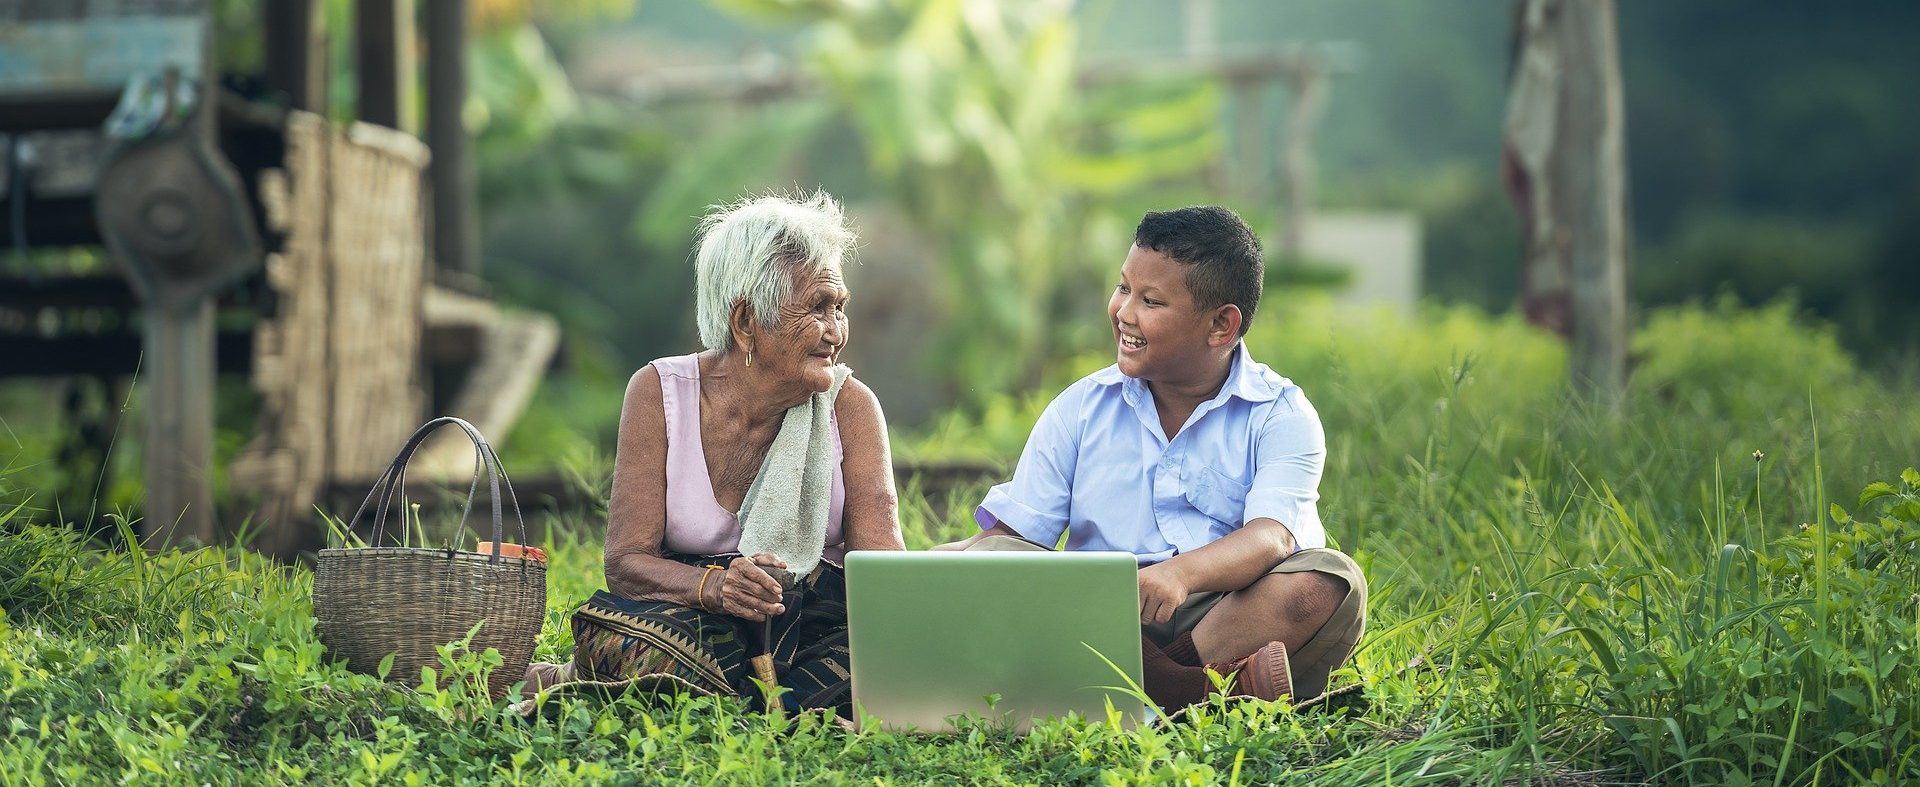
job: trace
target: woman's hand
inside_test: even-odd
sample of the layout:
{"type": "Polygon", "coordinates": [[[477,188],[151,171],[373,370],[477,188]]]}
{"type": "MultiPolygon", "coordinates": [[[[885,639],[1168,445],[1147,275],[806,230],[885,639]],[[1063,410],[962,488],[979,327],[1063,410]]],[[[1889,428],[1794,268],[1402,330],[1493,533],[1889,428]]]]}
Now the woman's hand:
{"type": "Polygon", "coordinates": [[[1191,591],[1175,566],[1169,561],[1148,566],[1138,571],[1138,582],[1141,605],[1141,623],[1146,624],[1158,624],[1170,621],[1174,613],[1187,599],[1191,591]]]}
{"type": "Polygon", "coordinates": [[[781,602],[783,593],[780,583],[772,578],[762,567],[786,569],[786,564],[770,554],[762,553],[749,557],[734,558],[722,573],[717,607],[724,613],[755,622],[760,622],[784,613],[785,609],[781,602]]]}

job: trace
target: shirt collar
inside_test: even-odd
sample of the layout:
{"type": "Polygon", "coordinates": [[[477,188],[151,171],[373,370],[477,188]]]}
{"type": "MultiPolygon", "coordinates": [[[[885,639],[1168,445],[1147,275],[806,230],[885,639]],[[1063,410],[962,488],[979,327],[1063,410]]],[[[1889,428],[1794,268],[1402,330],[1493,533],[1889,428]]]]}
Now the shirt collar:
{"type": "MultiPolygon", "coordinates": [[[[1212,401],[1222,401],[1230,397],[1237,397],[1252,403],[1271,401],[1279,397],[1285,386],[1283,382],[1269,379],[1266,367],[1253,360],[1243,340],[1237,344],[1228,377],[1212,401]]],[[[1120,372],[1116,363],[1097,372],[1090,378],[1098,385],[1122,385],[1124,394],[1130,403],[1147,390],[1141,380],[1127,376],[1120,372]]]]}

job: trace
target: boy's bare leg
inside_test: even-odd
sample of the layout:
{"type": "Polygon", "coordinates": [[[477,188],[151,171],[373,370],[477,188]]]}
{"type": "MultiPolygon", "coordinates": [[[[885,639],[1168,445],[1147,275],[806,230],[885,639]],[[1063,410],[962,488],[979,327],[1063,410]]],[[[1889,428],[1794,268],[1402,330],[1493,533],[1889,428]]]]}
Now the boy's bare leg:
{"type": "Polygon", "coordinates": [[[1193,644],[1205,663],[1222,663],[1245,656],[1274,640],[1283,642],[1290,652],[1298,652],[1333,616],[1348,593],[1347,583],[1340,578],[1314,571],[1266,574],[1245,589],[1228,593],[1192,631],[1193,644]]]}

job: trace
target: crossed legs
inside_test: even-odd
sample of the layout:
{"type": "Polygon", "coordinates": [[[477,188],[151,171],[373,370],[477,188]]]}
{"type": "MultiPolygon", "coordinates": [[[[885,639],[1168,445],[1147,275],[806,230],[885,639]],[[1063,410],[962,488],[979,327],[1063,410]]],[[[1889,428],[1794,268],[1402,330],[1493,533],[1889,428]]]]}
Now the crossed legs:
{"type": "MultiPolygon", "coordinates": [[[[1266,574],[1246,588],[1226,594],[1192,630],[1193,646],[1205,663],[1222,663],[1243,657],[1273,641],[1283,642],[1290,653],[1300,653],[1337,611],[1349,591],[1347,583],[1338,577],[1318,572],[1266,574]]],[[[1293,676],[1298,690],[1325,685],[1324,673],[1316,681],[1302,675],[1293,676]]]]}

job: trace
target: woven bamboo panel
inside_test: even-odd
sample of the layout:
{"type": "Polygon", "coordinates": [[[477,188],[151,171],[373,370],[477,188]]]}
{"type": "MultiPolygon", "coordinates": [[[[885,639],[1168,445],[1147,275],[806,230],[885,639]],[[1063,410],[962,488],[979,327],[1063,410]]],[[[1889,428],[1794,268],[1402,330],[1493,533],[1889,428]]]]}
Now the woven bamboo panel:
{"type": "Polygon", "coordinates": [[[422,420],[425,405],[420,376],[421,306],[426,277],[425,214],[421,174],[427,153],[420,141],[403,133],[357,123],[346,134],[335,138],[330,171],[329,276],[332,300],[329,380],[332,386],[330,476],[364,479],[376,475],[422,420]]]}
{"type": "Polygon", "coordinates": [[[423,416],[424,394],[418,369],[422,296],[428,263],[424,242],[425,210],[421,173],[426,161],[425,146],[406,134],[360,125],[342,133],[313,113],[289,112],[286,123],[287,152],[283,170],[263,177],[262,198],[271,228],[286,233],[284,248],[266,260],[266,281],[275,294],[276,310],[256,330],[253,383],[263,399],[255,436],[234,460],[230,475],[235,490],[257,499],[262,551],[286,558],[325,543],[312,511],[319,489],[334,478],[369,478],[383,468],[423,416]]]}
{"type": "Polygon", "coordinates": [[[319,546],[319,530],[311,525],[310,511],[328,470],[330,387],[326,382],[329,303],[326,273],[329,131],[322,117],[294,111],[287,116],[285,168],[263,177],[262,198],[271,228],[287,236],[282,252],[267,256],[264,273],[278,304],[273,318],[261,322],[255,333],[253,384],[263,399],[255,435],[233,462],[229,476],[235,489],[257,498],[261,532],[260,550],[286,557],[319,546]]]}

